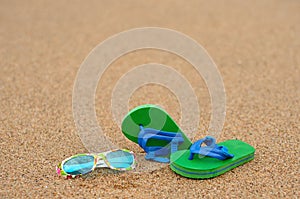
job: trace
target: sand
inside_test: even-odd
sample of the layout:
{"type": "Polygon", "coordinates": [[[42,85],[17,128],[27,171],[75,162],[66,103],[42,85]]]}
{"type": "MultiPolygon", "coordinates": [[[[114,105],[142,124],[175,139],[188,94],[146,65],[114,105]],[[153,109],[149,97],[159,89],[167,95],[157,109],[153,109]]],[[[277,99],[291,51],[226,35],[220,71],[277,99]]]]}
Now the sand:
{"type": "MultiPolygon", "coordinates": [[[[300,65],[300,2],[291,0],[285,1],[188,1],[122,1],[18,1],[2,0],[0,8],[0,142],[1,151],[0,198],[74,198],[262,198],[296,198],[300,195],[299,184],[299,162],[300,65]],[[56,175],[54,166],[61,160],[77,153],[87,152],[78,136],[72,114],[72,91],[78,69],[89,52],[99,43],[114,34],[133,28],[151,26],[170,28],[185,33],[204,46],[216,63],[224,81],[227,100],[227,110],[226,121],[219,141],[238,138],[256,147],[256,156],[253,161],[216,178],[205,180],[192,180],[178,176],[167,167],[148,173],[126,173],[120,174],[99,170],[82,179],[66,180],[56,175]]],[[[111,115],[110,102],[112,89],[122,74],[137,65],[154,61],[173,67],[187,78],[195,89],[201,105],[201,124],[195,139],[205,137],[211,113],[209,96],[203,80],[195,74],[193,67],[180,58],[169,53],[152,50],[145,50],[129,54],[114,62],[106,72],[100,82],[97,90],[96,107],[99,122],[107,135],[119,142],[121,146],[137,151],[142,151],[137,146],[124,138],[111,115]]],[[[131,98],[129,104],[130,108],[146,103],[161,104],[178,123],[180,116],[180,104],[174,95],[165,88],[157,85],[148,85],[137,90],[131,98]]]]}

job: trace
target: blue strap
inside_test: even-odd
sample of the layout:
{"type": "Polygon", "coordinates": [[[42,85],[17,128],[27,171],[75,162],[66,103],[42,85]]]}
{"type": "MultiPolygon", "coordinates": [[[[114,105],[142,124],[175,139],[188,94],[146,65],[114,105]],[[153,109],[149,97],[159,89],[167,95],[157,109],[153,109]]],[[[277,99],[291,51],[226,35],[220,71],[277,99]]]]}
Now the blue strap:
{"type": "Polygon", "coordinates": [[[169,158],[163,156],[167,156],[171,153],[175,153],[178,149],[178,146],[184,142],[184,140],[181,134],[181,133],[162,131],[150,128],[144,128],[141,124],[140,127],[140,132],[138,136],[138,143],[144,150],[147,154],[146,153],[145,159],[149,160],[153,160],[159,162],[167,163],[169,162],[169,158]],[[149,139],[164,140],[171,144],[170,148],[166,147],[158,146],[147,146],[147,141],[148,143],[149,139]]]}
{"type": "Polygon", "coordinates": [[[228,153],[228,149],[224,146],[220,146],[216,144],[215,138],[210,136],[208,136],[203,139],[196,141],[190,148],[190,153],[189,160],[192,160],[195,154],[199,154],[205,156],[216,158],[222,160],[229,159],[227,158],[232,158],[235,156],[232,154],[228,153]],[[204,143],[208,146],[202,147],[200,146],[204,143]]]}

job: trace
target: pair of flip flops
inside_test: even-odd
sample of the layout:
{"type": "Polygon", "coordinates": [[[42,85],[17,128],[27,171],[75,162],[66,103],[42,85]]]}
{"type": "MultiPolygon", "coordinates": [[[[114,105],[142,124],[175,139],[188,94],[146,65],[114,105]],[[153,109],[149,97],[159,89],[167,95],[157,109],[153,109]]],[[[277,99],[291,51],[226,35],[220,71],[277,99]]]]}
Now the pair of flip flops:
{"type": "Polygon", "coordinates": [[[176,173],[185,177],[200,179],[216,177],[224,173],[253,159],[255,150],[253,147],[246,143],[239,140],[229,140],[216,144],[215,138],[208,136],[193,143],[191,141],[182,131],[172,118],[162,109],[154,105],[142,105],[130,111],[123,120],[122,125],[122,132],[128,139],[140,145],[146,153],[145,159],[165,163],[170,163],[170,168],[176,173]],[[202,146],[204,144],[207,146],[202,146]]]}

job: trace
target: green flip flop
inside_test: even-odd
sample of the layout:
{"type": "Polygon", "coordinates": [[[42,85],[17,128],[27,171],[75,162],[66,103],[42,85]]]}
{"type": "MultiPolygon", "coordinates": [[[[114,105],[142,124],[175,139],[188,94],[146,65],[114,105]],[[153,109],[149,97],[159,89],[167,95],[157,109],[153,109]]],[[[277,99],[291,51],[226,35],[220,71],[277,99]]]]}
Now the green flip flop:
{"type": "Polygon", "coordinates": [[[171,162],[170,167],[174,172],[180,175],[188,178],[201,179],[210,178],[218,176],[230,170],[254,159],[254,155],[255,149],[248,144],[239,140],[228,140],[215,145],[215,138],[209,136],[205,138],[196,142],[191,146],[189,150],[182,150],[171,154],[170,161],[171,162]],[[200,147],[202,143],[206,143],[208,146],[204,147],[200,147]]]}
{"type": "MultiPolygon", "coordinates": [[[[176,152],[174,151],[188,149],[192,143],[189,138],[185,135],[173,119],[169,115],[169,114],[159,107],[151,104],[139,106],[130,111],[124,118],[122,122],[122,131],[125,136],[130,140],[140,145],[144,149],[146,153],[150,153],[156,151],[154,156],[164,156],[167,158],[169,158],[171,152],[176,152]],[[176,149],[170,152],[166,152],[166,148],[170,148],[171,143],[176,142],[176,149]]],[[[152,158],[152,160],[160,162],[165,162],[156,159],[156,160],[152,158]]]]}

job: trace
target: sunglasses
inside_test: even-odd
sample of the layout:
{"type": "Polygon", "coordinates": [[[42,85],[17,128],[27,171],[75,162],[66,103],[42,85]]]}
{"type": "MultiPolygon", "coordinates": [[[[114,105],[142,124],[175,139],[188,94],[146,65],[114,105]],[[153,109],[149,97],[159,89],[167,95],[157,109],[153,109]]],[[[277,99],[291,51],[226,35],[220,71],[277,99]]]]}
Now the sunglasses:
{"type": "Polygon", "coordinates": [[[97,154],[78,154],[70,157],[66,159],[57,165],[56,170],[57,174],[63,176],[67,178],[73,178],[92,172],[96,168],[109,168],[114,170],[125,171],[134,169],[135,164],[135,160],[133,152],[125,149],[117,149],[119,150],[114,150],[97,154]]]}

